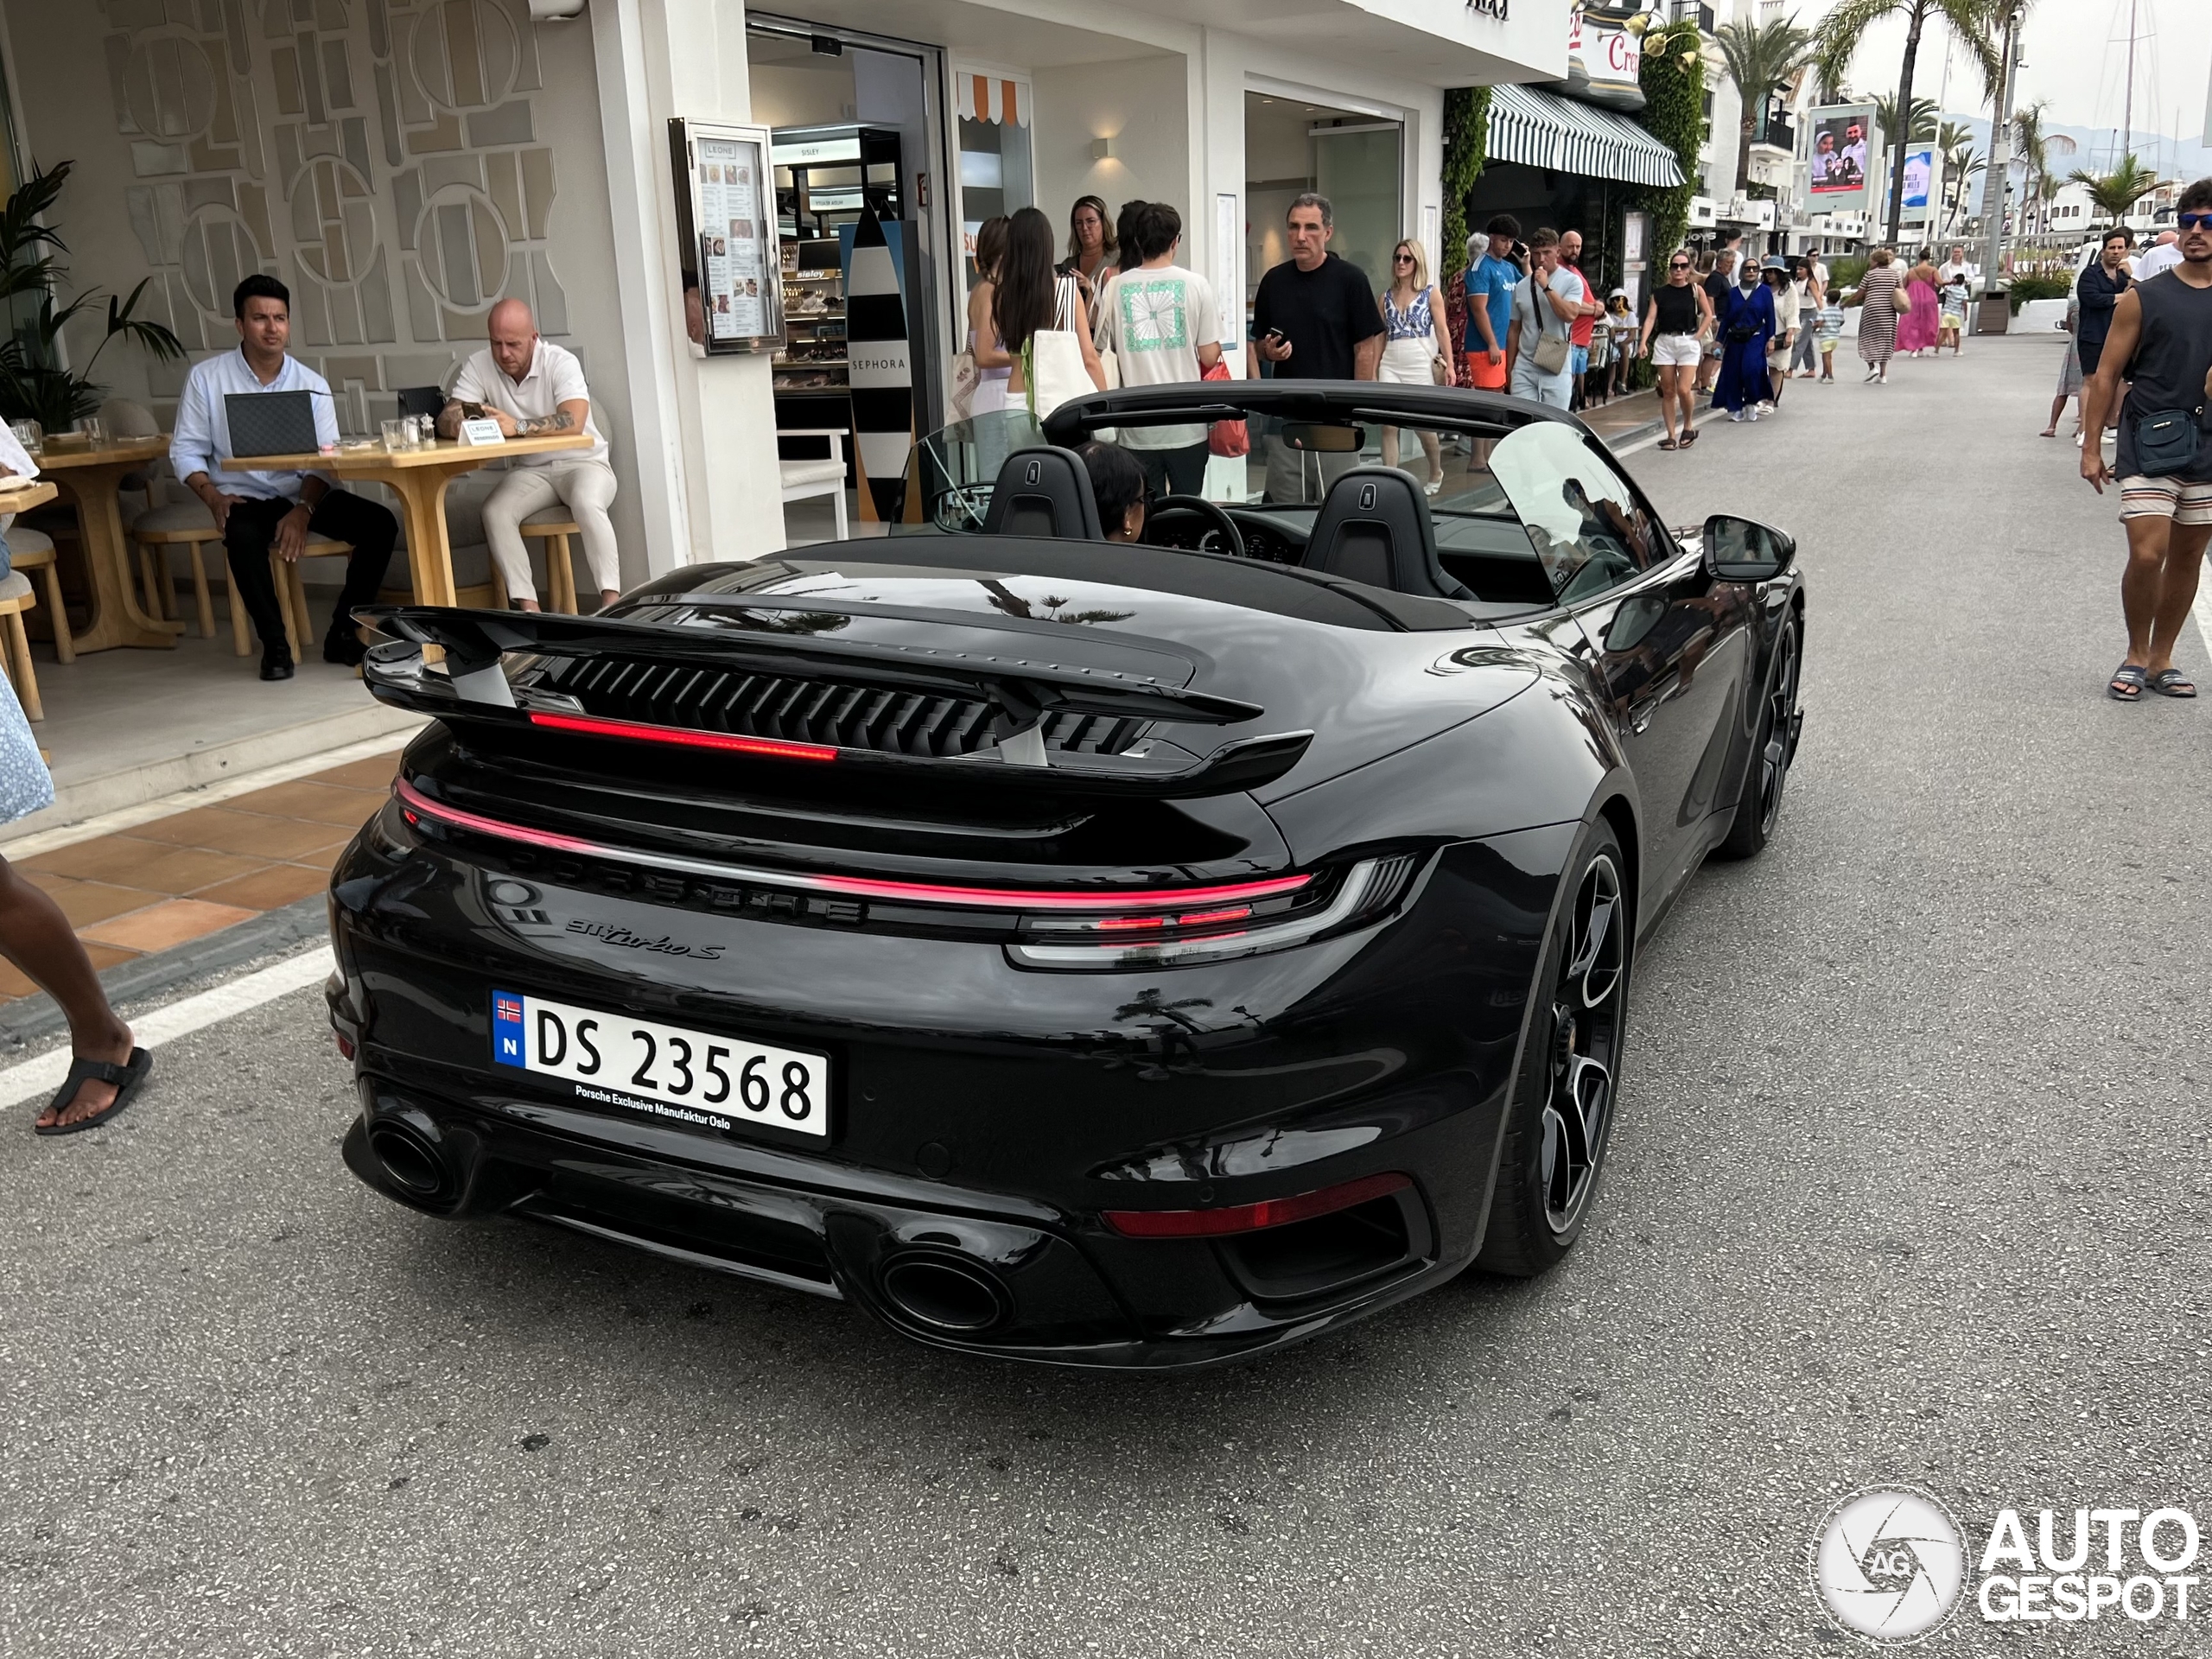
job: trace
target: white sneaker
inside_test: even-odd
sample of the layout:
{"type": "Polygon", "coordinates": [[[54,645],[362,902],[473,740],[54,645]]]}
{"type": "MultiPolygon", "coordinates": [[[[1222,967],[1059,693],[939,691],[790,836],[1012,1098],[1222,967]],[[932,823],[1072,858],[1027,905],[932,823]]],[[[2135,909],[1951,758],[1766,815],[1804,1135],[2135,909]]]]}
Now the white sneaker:
{"type": "Polygon", "coordinates": [[[1761,409],[1755,407],[1745,412],[1748,419],[1754,423],[1761,418],[1761,409]]]}
{"type": "Polygon", "coordinates": [[[1732,422],[1740,423],[1746,418],[1746,412],[1741,409],[1731,412],[1729,417],[1732,422]]]}

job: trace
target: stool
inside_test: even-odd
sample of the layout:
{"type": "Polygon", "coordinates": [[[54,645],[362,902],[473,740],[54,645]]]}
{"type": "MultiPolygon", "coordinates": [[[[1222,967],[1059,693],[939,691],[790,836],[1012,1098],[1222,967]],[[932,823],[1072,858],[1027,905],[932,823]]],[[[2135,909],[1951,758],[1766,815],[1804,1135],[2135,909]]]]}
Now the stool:
{"type": "Polygon", "coordinates": [[[35,607],[36,601],[29,576],[13,570],[0,581],[0,618],[4,618],[5,670],[29,720],[41,722],[44,717],[22,613],[35,607]]]}
{"type": "MultiPolygon", "coordinates": [[[[518,531],[524,539],[542,539],[546,543],[547,589],[543,603],[548,610],[574,615],[580,612],[568,538],[581,534],[580,527],[569,516],[564,506],[542,509],[522,520],[518,531]]],[[[495,560],[492,568],[492,581],[496,608],[507,609],[511,600],[495,560]]]]}
{"type": "Polygon", "coordinates": [[[74,663],[75,652],[59,575],[56,553],[50,538],[35,530],[13,526],[8,533],[7,539],[13,569],[22,572],[42,571],[57,659],[62,665],[74,663]]]}
{"type": "Polygon", "coordinates": [[[301,642],[310,636],[309,615],[300,566],[308,559],[324,557],[349,557],[354,550],[352,544],[309,534],[299,561],[287,563],[272,545],[269,555],[272,578],[284,623],[287,639],[295,662],[304,661],[301,642]]]}
{"type": "Polygon", "coordinates": [[[844,541],[849,534],[844,498],[845,464],[842,429],[779,429],[778,438],[827,438],[830,452],[826,459],[784,459],[779,461],[781,497],[783,503],[825,495],[831,498],[836,541],[844,541]]]}
{"type": "MultiPolygon", "coordinates": [[[[151,508],[133,519],[130,536],[140,544],[140,568],[149,614],[166,618],[173,609],[166,563],[166,549],[181,544],[188,548],[200,635],[203,639],[214,636],[213,613],[204,550],[210,544],[220,548],[223,540],[205,505],[196,500],[151,508]]],[[[235,655],[251,655],[246,615],[233,592],[230,605],[235,655]]]]}

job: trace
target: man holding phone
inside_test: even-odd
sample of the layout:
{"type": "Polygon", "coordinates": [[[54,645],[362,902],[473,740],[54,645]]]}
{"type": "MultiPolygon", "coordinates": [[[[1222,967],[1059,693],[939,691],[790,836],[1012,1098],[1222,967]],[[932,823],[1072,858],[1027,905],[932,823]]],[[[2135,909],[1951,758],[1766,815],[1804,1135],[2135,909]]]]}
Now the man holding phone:
{"type": "MultiPolygon", "coordinates": [[[[1259,378],[1265,363],[1276,377],[1335,380],[1375,380],[1384,346],[1384,324],[1369,280],[1360,269],[1327,250],[1333,231],[1332,208],[1327,198],[1308,191],[1295,197],[1286,213],[1291,258],[1264,273],[1255,297],[1251,340],[1248,344],[1248,378],[1259,378]]],[[[1329,454],[1291,449],[1278,437],[1269,437],[1266,499],[1277,504],[1318,503],[1333,478],[1357,462],[1357,454],[1329,454]]]]}

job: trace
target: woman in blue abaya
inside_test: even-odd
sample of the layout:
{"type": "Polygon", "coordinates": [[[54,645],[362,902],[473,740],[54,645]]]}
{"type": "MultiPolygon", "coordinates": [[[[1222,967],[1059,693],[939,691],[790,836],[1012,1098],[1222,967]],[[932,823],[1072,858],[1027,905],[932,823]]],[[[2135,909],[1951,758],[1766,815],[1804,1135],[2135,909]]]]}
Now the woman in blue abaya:
{"type": "Polygon", "coordinates": [[[1759,265],[1747,258],[1742,261],[1738,285],[1728,290],[1716,321],[1722,348],[1722,365],[1714,388],[1713,406],[1729,410],[1731,421],[1758,420],[1758,405],[1771,395],[1765,358],[1770,342],[1778,331],[1772,290],[1764,283],[1759,265]]]}

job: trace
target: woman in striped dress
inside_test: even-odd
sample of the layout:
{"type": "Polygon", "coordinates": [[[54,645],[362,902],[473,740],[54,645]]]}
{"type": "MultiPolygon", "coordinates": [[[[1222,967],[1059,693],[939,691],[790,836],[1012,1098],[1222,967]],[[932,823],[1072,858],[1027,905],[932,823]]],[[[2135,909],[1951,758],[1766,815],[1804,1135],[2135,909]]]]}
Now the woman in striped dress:
{"type": "Polygon", "coordinates": [[[1889,360],[1896,350],[1898,316],[1910,309],[1910,302],[1902,290],[1900,274],[1894,267],[1892,251],[1885,247],[1876,249],[1857,293],[1862,308],[1859,331],[1859,352],[1867,366],[1866,381],[1885,383],[1889,360]]]}

